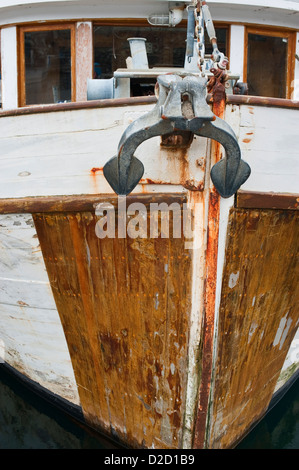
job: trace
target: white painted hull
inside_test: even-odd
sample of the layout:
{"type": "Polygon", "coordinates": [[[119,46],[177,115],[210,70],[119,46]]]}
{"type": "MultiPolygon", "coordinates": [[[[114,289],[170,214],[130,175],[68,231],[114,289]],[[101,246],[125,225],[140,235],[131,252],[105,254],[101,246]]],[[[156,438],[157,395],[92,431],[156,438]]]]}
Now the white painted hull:
{"type": "MultiPolygon", "coordinates": [[[[107,199],[115,194],[103,175],[103,167],[116,153],[119,140],[127,126],[134,120],[153,109],[154,99],[128,100],[126,104],[109,102],[92,104],[84,101],[85,87],[79,87],[80,105],[70,104],[18,109],[17,56],[17,24],[45,20],[77,20],[77,32],[82,22],[91,30],[93,18],[112,18],[115,14],[115,3],[101,1],[101,8],[88,1],[35,2],[6,0],[0,8],[0,23],[5,26],[1,31],[2,89],[3,106],[0,117],[0,356],[2,361],[42,388],[83,410],[87,423],[95,427],[92,414],[85,401],[90,390],[78,379],[77,358],[57,299],[56,278],[50,277],[48,261],[38,233],[38,222],[48,213],[51,220],[52,210],[29,210],[26,204],[54,199],[57,214],[67,199],[83,201],[91,196],[107,199]],[[19,204],[20,211],[8,209],[19,204]]],[[[213,290],[215,304],[212,330],[211,371],[211,392],[207,409],[215,411],[214,422],[206,431],[204,447],[232,447],[244,432],[229,443],[221,441],[225,422],[220,405],[212,400],[217,394],[217,355],[222,339],[219,332],[221,328],[223,293],[228,287],[233,290],[241,280],[240,271],[230,273],[228,286],[225,282],[225,271],[232,213],[236,203],[235,197],[220,200],[216,232],[211,213],[213,187],[209,172],[215,157],[215,148],[208,139],[196,136],[187,149],[162,147],[160,137],[155,137],[141,144],[134,155],[144,163],[145,173],[131,195],[141,197],[178,196],[187,200],[188,206],[194,210],[195,237],[191,244],[194,249],[190,274],[190,302],[188,340],[185,388],[182,392],[184,415],[177,435],[170,424],[170,413],[158,413],[165,405],[155,396],[155,406],[161,429],[152,439],[128,436],[122,410],[111,421],[103,419],[100,424],[105,431],[111,428],[129,445],[168,448],[177,447],[192,448],[195,422],[201,411],[197,401],[201,383],[198,371],[198,352],[209,326],[204,323],[207,304],[205,297],[209,267],[205,264],[208,251],[209,234],[214,233],[217,245],[215,283],[213,290]]],[[[298,142],[299,114],[298,95],[299,62],[295,62],[293,102],[267,102],[256,104],[228,100],[224,117],[237,136],[243,159],[251,166],[251,175],[240,189],[246,193],[298,198],[299,157],[298,142]]],[[[267,2],[221,2],[209,1],[214,20],[234,22],[231,27],[231,71],[243,77],[244,26],[235,22],[248,23],[298,28],[299,5],[294,2],[294,12],[289,2],[278,2],[270,8],[267,2]]],[[[270,396],[265,398],[265,412],[271,398],[298,374],[298,314],[285,309],[268,337],[274,355],[280,359],[279,368],[271,377],[270,396]]],[[[146,18],[155,7],[162,13],[168,8],[168,2],[139,2],[133,1],[124,3],[119,1],[119,18],[146,18]]],[[[245,342],[249,345],[263,326],[253,323],[245,342]]],[[[170,402],[169,386],[156,374],[155,382],[166,387],[163,392],[170,402]]],[[[248,412],[249,426],[261,416],[248,412]]],[[[255,217],[259,209],[251,206],[248,217],[255,217]]],[[[253,297],[247,314],[251,315],[257,298],[253,297]]],[[[154,420],[151,416],[144,419],[144,429],[154,420]]],[[[296,217],[296,206],[284,209],[296,217]]],[[[175,365],[171,362],[169,376],[174,375],[175,365]]],[[[107,385],[105,399],[109,402],[110,391],[107,385]]],[[[226,391],[229,396],[237,392],[233,388],[226,391]]],[[[85,83],[76,70],[79,84],[85,83]]],[[[253,345],[247,349],[250,357],[254,350],[253,345]]],[[[241,412],[236,406],[236,420],[241,412]]],[[[244,391],[250,391],[250,385],[244,391]]]]}

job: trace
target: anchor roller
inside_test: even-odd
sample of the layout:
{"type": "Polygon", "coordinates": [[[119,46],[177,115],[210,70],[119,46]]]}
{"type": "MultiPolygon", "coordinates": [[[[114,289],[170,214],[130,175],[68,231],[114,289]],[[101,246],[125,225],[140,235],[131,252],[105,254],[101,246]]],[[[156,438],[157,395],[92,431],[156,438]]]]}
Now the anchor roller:
{"type": "Polygon", "coordinates": [[[134,152],[142,142],[155,136],[170,134],[178,130],[189,131],[196,135],[213,139],[220,143],[225,149],[225,157],[214,165],[211,170],[211,178],[216,189],[222,197],[227,198],[233,195],[248,178],[251,171],[250,166],[241,159],[241,151],[236,137],[231,127],[223,120],[214,115],[206,101],[207,89],[207,79],[199,76],[189,75],[182,77],[178,75],[163,75],[156,78],[159,89],[158,100],[153,110],[137,119],[129,125],[122,135],[118,147],[117,155],[107,162],[103,168],[104,176],[117,195],[128,195],[138,184],[144,173],[144,167],[142,162],[134,156],[134,152]],[[191,101],[194,117],[185,118],[182,108],[182,95],[188,96],[191,101]]]}

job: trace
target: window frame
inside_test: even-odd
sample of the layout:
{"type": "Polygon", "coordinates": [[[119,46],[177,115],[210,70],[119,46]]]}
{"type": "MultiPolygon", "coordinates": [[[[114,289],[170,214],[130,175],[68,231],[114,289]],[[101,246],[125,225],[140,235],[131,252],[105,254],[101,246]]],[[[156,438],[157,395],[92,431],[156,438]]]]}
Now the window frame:
{"type": "MultiPolygon", "coordinates": [[[[156,26],[151,25],[147,20],[142,18],[130,19],[112,19],[106,18],[108,19],[96,19],[92,21],[92,28],[99,26],[121,26],[129,28],[132,27],[149,27],[153,28],[156,26]]],[[[217,21],[213,23],[215,28],[222,28],[227,30],[226,43],[227,57],[230,62],[230,49],[231,23],[225,22],[217,22],[217,21]]],[[[186,32],[186,40],[187,38],[187,20],[184,19],[176,26],[179,27],[185,28],[186,32]]],[[[94,47],[92,44],[92,53],[93,59],[94,57],[94,47]]],[[[165,26],[166,31],[168,27],[165,26]]],[[[94,58],[92,63],[94,64],[94,58]]],[[[93,72],[94,74],[94,67],[93,72]]]]}
{"type": "Polygon", "coordinates": [[[287,66],[286,89],[286,97],[283,99],[291,99],[294,89],[294,85],[293,85],[295,73],[295,60],[296,38],[296,31],[294,31],[287,29],[263,26],[245,26],[244,54],[243,81],[247,84],[248,64],[248,34],[254,34],[264,36],[287,38],[288,40],[287,66]]]}
{"type": "Polygon", "coordinates": [[[75,23],[48,23],[41,25],[27,25],[18,27],[18,88],[19,92],[18,107],[35,106],[44,103],[26,104],[26,95],[25,72],[25,33],[29,32],[63,30],[70,30],[71,64],[71,100],[72,102],[76,101],[76,27],[75,23]]]}

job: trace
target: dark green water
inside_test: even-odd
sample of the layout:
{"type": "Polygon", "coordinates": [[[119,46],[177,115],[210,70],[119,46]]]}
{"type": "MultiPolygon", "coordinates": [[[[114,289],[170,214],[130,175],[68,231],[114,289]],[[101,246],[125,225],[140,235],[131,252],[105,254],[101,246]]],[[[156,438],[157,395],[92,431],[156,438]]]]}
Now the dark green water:
{"type": "MultiPolygon", "coordinates": [[[[14,379],[0,365],[0,449],[111,449],[115,448],[110,442],[100,438],[80,426],[64,414],[44,401],[14,379]]],[[[237,449],[299,449],[299,381],[298,379],[288,392],[280,401],[238,446],[237,449]]]]}

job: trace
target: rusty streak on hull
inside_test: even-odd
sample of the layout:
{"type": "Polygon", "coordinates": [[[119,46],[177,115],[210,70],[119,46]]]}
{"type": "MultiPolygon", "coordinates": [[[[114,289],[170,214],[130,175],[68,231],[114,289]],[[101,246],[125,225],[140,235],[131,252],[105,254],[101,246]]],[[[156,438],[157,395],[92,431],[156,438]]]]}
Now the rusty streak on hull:
{"type": "MultiPolygon", "coordinates": [[[[206,261],[206,280],[204,304],[203,332],[202,339],[202,353],[201,376],[201,381],[199,393],[198,406],[195,427],[193,447],[199,449],[204,448],[207,429],[206,425],[208,414],[209,400],[211,385],[213,354],[213,343],[215,312],[215,302],[217,271],[218,240],[219,230],[220,200],[220,196],[216,189],[212,186],[209,192],[209,200],[206,261]]],[[[216,116],[223,118],[225,110],[225,95],[223,92],[222,99],[213,101],[213,111],[216,116]]],[[[211,167],[221,159],[221,145],[213,140],[211,155],[211,167]]]]}

